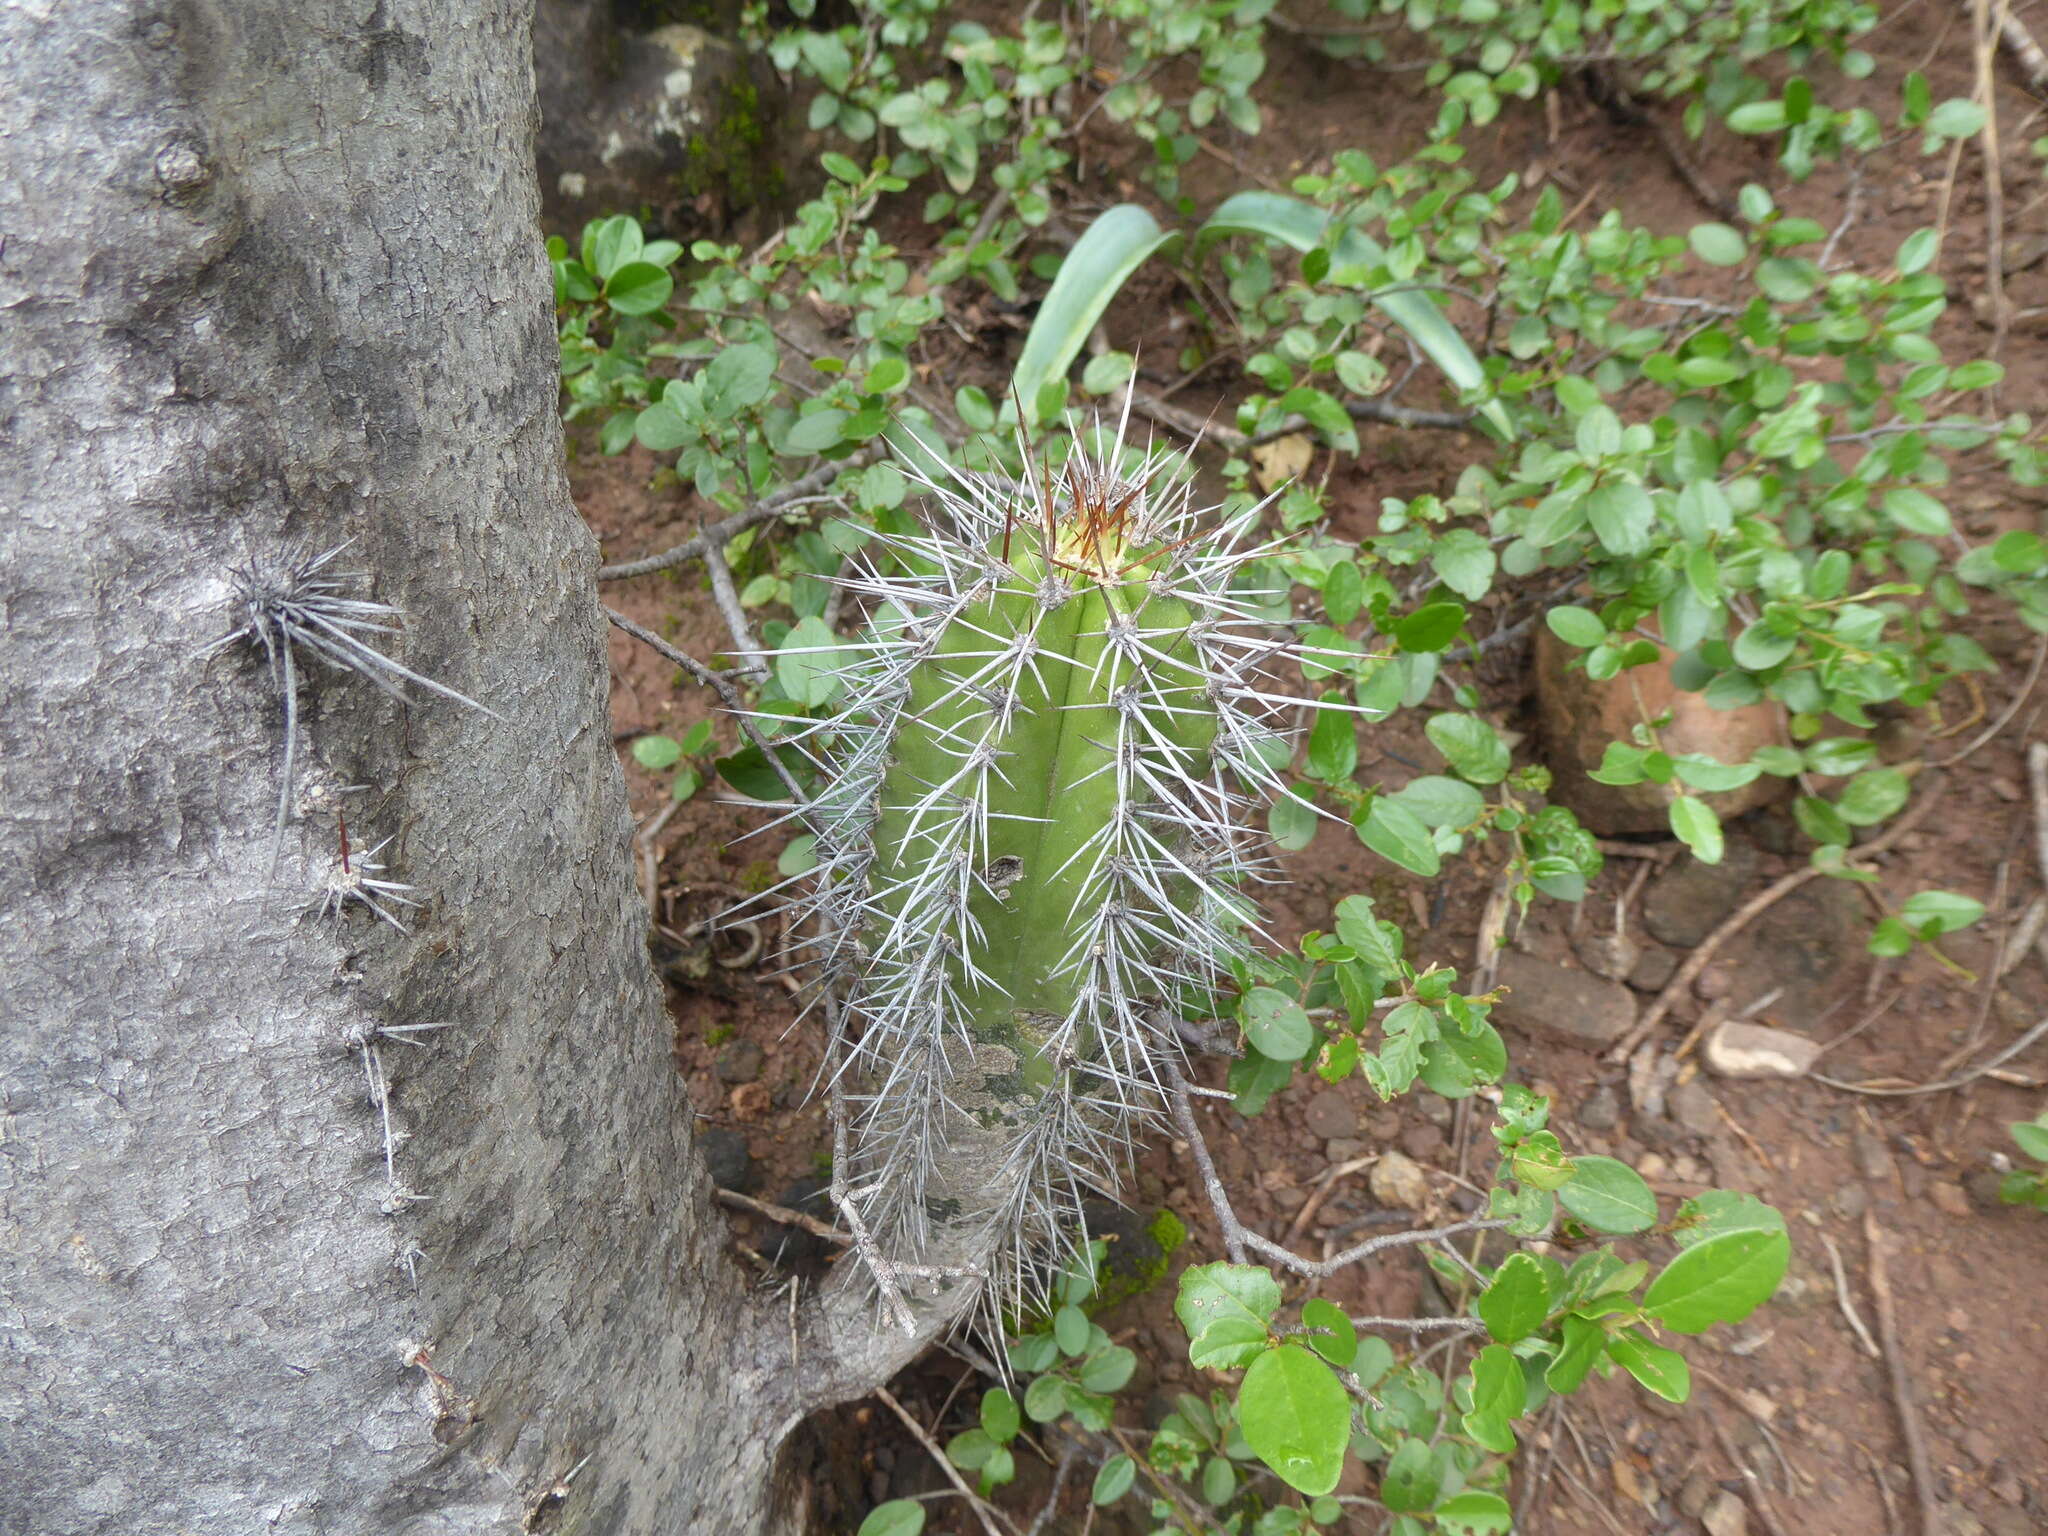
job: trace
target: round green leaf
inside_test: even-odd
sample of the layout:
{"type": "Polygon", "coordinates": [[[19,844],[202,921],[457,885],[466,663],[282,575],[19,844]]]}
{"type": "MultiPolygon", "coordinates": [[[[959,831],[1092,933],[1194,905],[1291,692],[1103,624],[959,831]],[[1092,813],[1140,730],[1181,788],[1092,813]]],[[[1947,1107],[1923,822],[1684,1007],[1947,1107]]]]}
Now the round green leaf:
{"type": "Polygon", "coordinates": [[[1353,823],[1362,843],[1392,862],[1415,873],[1428,877],[1438,875],[1441,866],[1440,857],[1429,829],[1420,818],[1392,797],[1383,794],[1374,797],[1363,820],[1353,823]]]}
{"type": "Polygon", "coordinates": [[[634,759],[643,767],[653,771],[660,771],[673,766],[683,755],[682,743],[665,735],[655,734],[640,737],[634,741],[631,748],[634,759]]]}
{"type": "Polygon", "coordinates": [[[1535,1333],[1549,1317],[1553,1299],[1551,1282],[1541,1262],[1531,1254],[1511,1254],[1501,1265],[1475,1306],[1491,1337],[1502,1344],[1513,1344],[1535,1333]]]}
{"type": "Polygon", "coordinates": [[[1608,633],[1607,626],[1590,610],[1574,606],[1560,606],[1550,610],[1546,615],[1545,623],[1557,637],[1568,644],[1581,649],[1589,649],[1604,642],[1608,633]]]}
{"type": "Polygon", "coordinates": [[[1078,1307],[1067,1305],[1061,1307],[1054,1315],[1054,1336],[1062,1352],[1069,1356],[1078,1356],[1086,1351],[1091,1333],[1090,1323],[1085,1313],[1078,1307]]]}
{"type": "Polygon", "coordinates": [[[1113,1393],[1126,1386],[1135,1372],[1136,1358],[1134,1352],[1123,1346],[1112,1345],[1088,1357],[1080,1367],[1079,1378],[1084,1389],[1096,1393],[1113,1393]]]}
{"type": "Polygon", "coordinates": [[[660,309],[666,304],[673,291],[673,278],[659,266],[642,261],[631,261],[618,268],[605,283],[605,296],[611,308],[625,315],[645,315],[660,309]]]}
{"type": "Polygon", "coordinates": [[[1474,1490],[1467,1490],[1441,1502],[1432,1510],[1439,1529],[1460,1536],[1493,1536],[1510,1531],[1512,1524],[1512,1511],[1506,1500],[1495,1494],[1474,1490]]]}
{"type": "Polygon", "coordinates": [[[1625,1163],[1610,1157],[1590,1155],[1573,1159],[1573,1177],[1556,1192],[1565,1209],[1597,1231],[1616,1234],[1641,1232],[1654,1224],[1658,1216],[1655,1196],[1641,1176],[1625,1163]]]}
{"type": "Polygon", "coordinates": [[[1120,1454],[1104,1462],[1095,1479],[1091,1495],[1092,1502],[1099,1507],[1115,1502],[1131,1489],[1136,1479],[1136,1465],[1131,1456],[1120,1454]]]}
{"type": "Polygon", "coordinates": [[[1496,783],[1504,778],[1512,765],[1511,755],[1492,726],[1477,716],[1447,712],[1434,715],[1425,726],[1426,735],[1455,771],[1468,781],[1484,784],[1496,783]]]}
{"type": "Polygon", "coordinates": [[[920,1536],[925,1527],[926,1515],[923,1505],[911,1499],[897,1499],[880,1505],[870,1512],[858,1529],[857,1536],[920,1536]]]}
{"type": "Polygon", "coordinates": [[[1276,846],[1286,851],[1296,852],[1308,847],[1313,840],[1319,818],[1308,802],[1308,793],[1287,793],[1275,800],[1268,812],[1269,832],[1276,846]]]}
{"type": "Polygon", "coordinates": [[[1007,1444],[1017,1433],[1022,1424],[1017,1402],[1010,1392],[999,1387],[985,1393],[980,1408],[981,1427],[990,1439],[999,1444],[1007,1444]]]}
{"type": "Polygon", "coordinates": [[[1677,1352],[1652,1343],[1638,1330],[1631,1329],[1610,1339],[1607,1344],[1607,1354],[1648,1390],[1674,1403],[1685,1402],[1690,1394],[1690,1375],[1688,1362],[1677,1352]]]}
{"type": "Polygon", "coordinates": [[[1643,1297],[1643,1311],[1678,1333],[1696,1334],[1719,1322],[1740,1322],[1773,1294],[1785,1273],[1790,1257],[1790,1241],[1784,1232],[1752,1229],[1729,1232],[1685,1248],[1651,1283],[1643,1297]]]}
{"type": "Polygon", "coordinates": [[[1239,1010],[1239,1020],[1249,1040],[1260,1053],[1276,1061],[1299,1061],[1313,1045],[1314,1032],[1306,1013],[1298,1002],[1275,988],[1256,987],[1246,994],[1239,1010]]]}
{"type": "Polygon", "coordinates": [[[1930,890],[1917,893],[1906,900],[1901,909],[1902,918],[1917,933],[1925,932],[1931,925],[1935,933],[1946,933],[1969,926],[1981,919],[1985,911],[1984,904],[1974,898],[1954,892],[1930,890]]]}
{"type": "Polygon", "coordinates": [[[1329,1493],[1338,1482],[1351,1432],[1352,1417],[1350,1396],[1328,1365],[1307,1350],[1290,1344],[1263,1353],[1247,1370],[1239,1390],[1237,1405],[1240,1428],[1253,1451],[1283,1482],[1311,1496],[1329,1493]]]}
{"type": "Polygon", "coordinates": [[[1724,853],[1724,841],[1719,818],[1710,806],[1696,796],[1681,794],[1673,799],[1668,809],[1668,819],[1674,835],[1684,842],[1701,861],[1710,865],[1720,863],[1724,853]]]}
{"type": "Polygon", "coordinates": [[[1316,1352],[1340,1368],[1349,1366],[1357,1354],[1357,1337],[1354,1325],[1343,1311],[1327,1299],[1318,1297],[1303,1304],[1302,1321],[1305,1327],[1324,1330],[1310,1336],[1308,1343],[1316,1352]]]}
{"type": "Polygon", "coordinates": [[[1747,244],[1740,232],[1725,223],[1711,222],[1695,226],[1689,231],[1688,241],[1694,253],[1702,260],[1717,266],[1734,266],[1746,259],[1748,253],[1747,244]]]}

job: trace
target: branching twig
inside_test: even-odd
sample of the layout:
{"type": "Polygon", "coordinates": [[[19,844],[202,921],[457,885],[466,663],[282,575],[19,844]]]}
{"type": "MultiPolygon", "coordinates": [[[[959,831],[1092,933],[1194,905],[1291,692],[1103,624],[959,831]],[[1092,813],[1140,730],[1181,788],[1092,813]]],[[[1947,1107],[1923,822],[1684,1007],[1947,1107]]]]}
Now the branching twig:
{"type": "Polygon", "coordinates": [[[1167,1067],[1169,1097],[1175,1122],[1189,1142],[1232,1262],[1243,1263],[1246,1250],[1256,1251],[1293,1272],[1311,1278],[1323,1278],[1389,1249],[1442,1239],[1470,1231],[1504,1228],[1510,1223],[1495,1219],[1472,1219],[1440,1227],[1403,1231],[1371,1238],[1324,1260],[1308,1260],[1245,1226],[1237,1216],[1213,1164],[1192,1112],[1186,1082],[1170,1063],[1167,1067]]]}
{"type": "Polygon", "coordinates": [[[943,1450],[916,1419],[886,1388],[877,1388],[874,1395],[892,1411],[939,1466],[956,1489],[965,1497],[988,1536],[1004,1536],[1005,1529],[1012,1536],[1017,1536],[1015,1528],[967,1484],[943,1450]],[[1000,1519],[1003,1529],[999,1530],[997,1524],[1000,1519]]]}
{"type": "MultiPolygon", "coordinates": [[[[1743,905],[1715,928],[1687,958],[1634,1027],[1603,1058],[1610,1063],[1624,1062],[1636,1047],[1651,1033],[1688,989],[1722,945],[1761,913],[1794,890],[1820,875],[1820,871],[1810,866],[1785,875],[1743,905]]],[[[1939,797],[1937,788],[1924,792],[1919,803],[1898,819],[1884,834],[1855,851],[1859,859],[1882,853],[1926,817],[1939,797]]]]}
{"type": "Polygon", "coordinates": [[[759,1200],[739,1192],[723,1188],[714,1188],[714,1194],[719,1203],[732,1208],[752,1212],[784,1226],[791,1226],[838,1246],[852,1246],[853,1239],[845,1232],[806,1213],[787,1207],[759,1200]]]}
{"type": "Polygon", "coordinates": [[[1849,1292],[1845,1270],[1838,1247],[1828,1234],[1821,1233],[1821,1240],[1828,1252],[1834,1279],[1839,1309],[1868,1354],[1875,1359],[1882,1359],[1882,1354],[1855,1307],[1849,1292]]]}
{"type": "Polygon", "coordinates": [[[1870,1278],[1875,1299],[1878,1330],[1887,1362],[1895,1407],[1899,1416],[1919,1508],[1922,1536],[1939,1536],[1943,1526],[1927,1448],[1897,1330],[1892,1294],[1885,1266],[1882,1235],[1874,1217],[1867,1209],[1864,1214],[1864,1229],[1869,1252],[1870,1278]]]}
{"type": "Polygon", "coordinates": [[[654,573],[702,556],[707,549],[719,548],[747,529],[778,516],[795,501],[826,488],[840,474],[863,466],[880,451],[872,448],[848,459],[831,462],[797,479],[784,488],[719,521],[708,525],[690,538],[658,554],[641,559],[604,566],[596,574],[600,581],[616,580],[654,573]]]}

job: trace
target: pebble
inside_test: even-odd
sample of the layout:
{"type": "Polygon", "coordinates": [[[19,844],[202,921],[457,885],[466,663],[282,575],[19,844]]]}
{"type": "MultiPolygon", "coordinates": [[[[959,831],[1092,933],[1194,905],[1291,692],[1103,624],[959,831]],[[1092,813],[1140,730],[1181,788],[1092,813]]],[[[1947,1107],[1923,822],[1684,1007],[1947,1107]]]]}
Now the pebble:
{"type": "Polygon", "coordinates": [[[1402,1130],[1403,1120],[1399,1111],[1390,1108],[1377,1110],[1367,1119],[1365,1129],[1367,1138],[1374,1143],[1384,1143],[1394,1140],[1402,1130]]]}
{"type": "Polygon", "coordinates": [[[1679,1512],[1687,1518],[1698,1519],[1715,1494],[1720,1491],[1715,1481],[1703,1472],[1696,1471],[1688,1477],[1678,1493],[1676,1501],[1679,1512]]]}
{"type": "Polygon", "coordinates": [[[1715,1100],[1697,1077],[1672,1090],[1667,1099],[1667,1113],[1686,1129],[1699,1136],[1711,1136],[1718,1130],[1720,1121],[1715,1100]]]}
{"type": "Polygon", "coordinates": [[[1624,929],[1609,933],[1595,933],[1588,929],[1574,939],[1572,947],[1581,964],[1591,973],[1607,979],[1621,981],[1631,974],[1640,957],[1641,949],[1637,940],[1624,929]]]}
{"type": "Polygon", "coordinates": [[[765,1066],[765,1056],[762,1047],[750,1040],[741,1039],[732,1042],[719,1052],[714,1062],[714,1073],[719,1081],[731,1085],[750,1083],[759,1078],[765,1066]]]}
{"type": "Polygon", "coordinates": [[[1643,923],[1651,937],[1665,944],[1688,950],[1703,941],[1738,905],[1755,879],[1758,855],[1747,843],[1730,839],[1721,865],[1708,865],[1691,858],[1680,859],[1648,885],[1643,902],[1643,923]]]}
{"type": "Polygon", "coordinates": [[[1670,982],[1680,963],[1678,955],[1673,951],[1658,945],[1647,945],[1642,947],[1638,960],[1627,977],[1628,984],[1637,990],[1654,993],[1659,992],[1670,982]]]}
{"type": "Polygon", "coordinates": [[[700,1132],[695,1139],[696,1148],[715,1187],[751,1194],[757,1182],[757,1172],[745,1138],[737,1132],[723,1127],[713,1127],[700,1132]]]}
{"type": "Polygon", "coordinates": [[[1970,1217],[1973,1213],[1970,1199],[1962,1185],[1945,1179],[1932,1181],[1928,1192],[1933,1204],[1945,1214],[1960,1218],[1970,1217]]]}
{"type": "Polygon", "coordinates": [[[1692,989],[1697,997],[1704,1001],[1712,1002],[1727,997],[1734,989],[1734,977],[1727,968],[1719,966],[1708,966],[1693,980],[1692,989]]]}
{"type": "Polygon", "coordinates": [[[1845,1220],[1852,1221],[1859,1219],[1869,1205],[1869,1194],[1867,1186],[1859,1182],[1849,1182],[1839,1187],[1831,1198],[1831,1205],[1837,1215],[1845,1220]]]}
{"type": "Polygon", "coordinates": [[[1867,1132],[1859,1131],[1853,1134],[1852,1145],[1854,1158],[1858,1172],[1865,1179],[1874,1182],[1887,1182],[1895,1169],[1890,1152],[1881,1139],[1867,1132]]]}
{"type": "Polygon", "coordinates": [[[1719,1490],[1708,1504],[1701,1517],[1702,1524],[1710,1536],[1747,1536],[1747,1516],[1746,1507],[1738,1496],[1725,1490],[1719,1490]]]}
{"type": "Polygon", "coordinates": [[[1721,1024],[1707,1036],[1702,1048],[1702,1058],[1708,1069],[1720,1077],[1748,1079],[1801,1076],[1811,1068],[1819,1053],[1819,1044],[1807,1037],[1781,1029],[1732,1020],[1721,1024]]]}
{"type": "Polygon", "coordinates": [[[1355,1138],[1334,1138],[1325,1143],[1325,1154],[1332,1164],[1348,1163],[1368,1154],[1371,1146],[1367,1141],[1355,1138]]]}
{"type": "Polygon", "coordinates": [[[1417,1163],[1401,1152],[1390,1151],[1383,1154],[1370,1172],[1369,1188],[1373,1198],[1386,1208],[1421,1210],[1429,1203],[1430,1189],[1427,1175],[1417,1163]]]}
{"type": "Polygon", "coordinates": [[[1612,1130],[1619,1122],[1620,1107],[1617,1093],[1611,1085],[1601,1084],[1579,1104],[1575,1115],[1581,1128],[1596,1131],[1612,1130]]]}
{"type": "Polygon", "coordinates": [[[1310,1097],[1303,1111],[1303,1122],[1308,1130],[1319,1139],[1349,1138],[1355,1135],[1359,1124],[1356,1109],[1348,1097],[1334,1088],[1324,1088],[1310,1097]]]}
{"type": "Polygon", "coordinates": [[[1448,1138],[1441,1128],[1425,1122],[1408,1128],[1402,1134],[1399,1144],[1405,1153],[1419,1162],[1428,1163],[1448,1148],[1448,1138]]]}
{"type": "Polygon", "coordinates": [[[1637,1007],[1635,996],[1626,986],[1531,955],[1511,951],[1504,955],[1496,978],[1511,990],[1494,1011],[1494,1021],[1512,1029],[1590,1051],[1603,1051],[1623,1037],[1635,1023],[1637,1007]]]}
{"type": "Polygon", "coordinates": [[[1968,1174],[1963,1181],[1963,1186],[1973,1203],[1981,1210],[1994,1212],[2005,1209],[2000,1193],[2004,1177],[1996,1170],[1989,1167],[1981,1167],[1968,1174]]]}

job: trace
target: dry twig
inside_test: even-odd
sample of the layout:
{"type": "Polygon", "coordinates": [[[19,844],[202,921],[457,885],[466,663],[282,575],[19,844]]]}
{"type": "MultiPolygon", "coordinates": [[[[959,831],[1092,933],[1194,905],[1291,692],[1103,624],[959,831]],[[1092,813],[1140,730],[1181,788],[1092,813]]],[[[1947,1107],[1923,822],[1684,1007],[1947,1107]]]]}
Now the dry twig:
{"type": "Polygon", "coordinates": [[[1876,1305],[1878,1331],[1888,1367],[1895,1407],[1899,1416],[1920,1513],[1921,1536],[1940,1536],[1942,1525],[1927,1446],[1915,1404],[1912,1385],[1898,1335],[1894,1307],[1883,1252],[1883,1237],[1872,1212],[1864,1211],[1864,1229],[1869,1252],[1870,1278],[1876,1305]]]}
{"type": "MultiPolygon", "coordinates": [[[[1686,959],[1635,1026],[1602,1058],[1611,1064],[1626,1061],[1631,1052],[1655,1029],[1725,942],[1779,900],[1818,876],[1820,871],[1810,866],[1785,875],[1743,905],[1716,927],[1686,959]]],[[[1880,836],[1854,852],[1860,861],[1885,851],[1927,816],[1938,799],[1938,788],[1929,788],[1917,803],[1880,836]]]]}

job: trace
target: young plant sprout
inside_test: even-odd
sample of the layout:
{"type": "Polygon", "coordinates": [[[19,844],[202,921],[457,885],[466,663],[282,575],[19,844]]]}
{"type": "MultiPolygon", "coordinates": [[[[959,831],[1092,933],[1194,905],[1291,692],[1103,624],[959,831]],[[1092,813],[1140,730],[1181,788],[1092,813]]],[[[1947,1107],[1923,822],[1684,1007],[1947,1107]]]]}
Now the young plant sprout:
{"type": "Polygon", "coordinates": [[[967,479],[964,492],[928,482],[930,520],[921,534],[881,539],[896,561],[847,578],[874,617],[868,639],[839,651],[846,703],[808,733],[822,786],[800,813],[816,835],[817,864],[801,906],[811,920],[819,983],[843,1001],[844,1076],[853,1111],[848,1193],[885,1254],[908,1261],[991,1244],[1001,1257],[988,1302],[1014,1306],[1034,1265],[1078,1239],[1084,1190],[1114,1191],[1138,1128],[1157,1117],[1181,1047],[1177,1021],[1218,1012],[1207,999],[1249,949],[1259,919],[1242,883],[1270,877],[1264,836],[1250,825],[1257,796],[1280,792],[1289,751],[1272,718],[1309,702],[1281,692],[1272,668],[1305,652],[1259,615],[1274,595],[1236,585],[1266,548],[1245,542],[1262,508],[1221,520],[1194,506],[1178,460],[1149,455],[1126,473],[1122,427],[1100,458],[1077,449],[1062,470],[1027,467],[1022,483],[967,479]]]}

